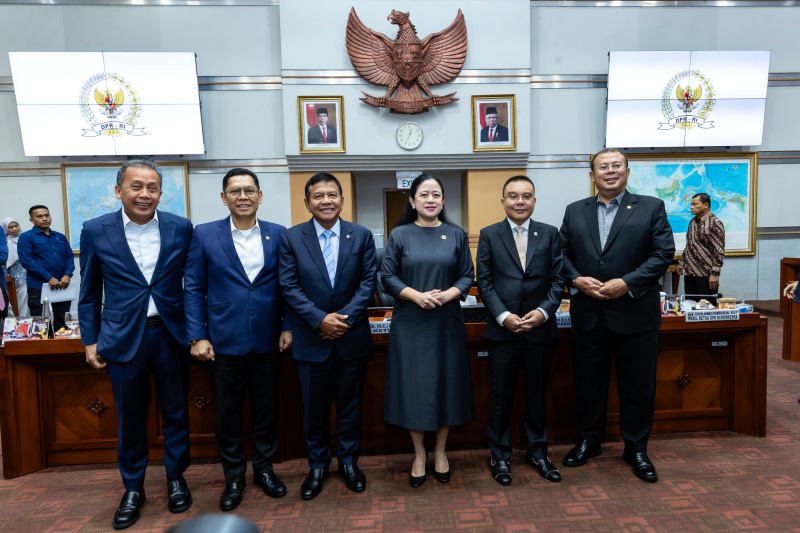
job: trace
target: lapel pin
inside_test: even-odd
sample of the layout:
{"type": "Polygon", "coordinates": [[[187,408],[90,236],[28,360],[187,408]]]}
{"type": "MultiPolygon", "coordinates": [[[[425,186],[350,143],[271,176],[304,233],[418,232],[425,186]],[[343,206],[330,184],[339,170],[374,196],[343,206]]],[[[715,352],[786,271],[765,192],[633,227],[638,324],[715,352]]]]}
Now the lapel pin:
{"type": "Polygon", "coordinates": [[[629,209],[630,211],[631,207],[630,204],[629,206],[628,204],[627,209],[629,209]]]}
{"type": "Polygon", "coordinates": [[[345,237],[348,239],[350,239],[350,235],[349,234],[345,237]]]}
{"type": "Polygon", "coordinates": [[[270,240],[270,237],[269,236],[265,236],[266,241],[267,240],[270,240]]]}
{"type": "Polygon", "coordinates": [[[535,236],[538,236],[538,232],[533,232],[534,237],[535,236]]]}
{"type": "Polygon", "coordinates": [[[446,235],[442,235],[441,238],[442,240],[446,240],[447,236],[446,238],[446,235]]]}

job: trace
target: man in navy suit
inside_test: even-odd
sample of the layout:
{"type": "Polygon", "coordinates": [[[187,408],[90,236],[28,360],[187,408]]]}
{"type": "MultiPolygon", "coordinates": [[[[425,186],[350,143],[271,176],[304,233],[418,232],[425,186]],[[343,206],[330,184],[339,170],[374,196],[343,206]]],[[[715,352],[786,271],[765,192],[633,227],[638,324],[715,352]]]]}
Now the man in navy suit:
{"type": "Polygon", "coordinates": [[[191,506],[192,498],[183,476],[189,462],[188,378],[190,358],[186,344],[183,292],[184,265],[192,234],[192,225],[187,219],[156,210],[162,194],[162,175],[158,166],[147,160],[129,160],[118,171],[115,193],[122,203],[123,209],[85,222],[80,237],[80,256],[81,278],[79,305],[82,338],[87,362],[96,369],[107,368],[112,385],[119,421],[118,462],[125,491],[112,523],[115,529],[127,528],[138,520],[145,497],[143,486],[148,458],[147,425],[152,373],[163,420],[164,458],[167,477],[168,510],[181,513],[191,506]]]}
{"type": "Polygon", "coordinates": [[[498,124],[498,120],[499,116],[496,107],[487,107],[484,116],[487,126],[482,129],[480,135],[480,142],[484,143],[489,142],[509,142],[509,131],[507,127],[498,124]]]}
{"type": "Polygon", "coordinates": [[[254,484],[262,488],[268,496],[276,498],[286,496],[286,487],[273,471],[272,458],[277,448],[277,415],[281,352],[291,347],[292,339],[288,317],[278,283],[278,249],[280,236],[286,229],[282,226],[257,219],[256,214],[263,197],[257,176],[248,169],[234,168],[223,177],[221,198],[232,214],[223,220],[199,225],[195,228],[186,263],[185,293],[186,331],[193,357],[209,362],[216,404],[216,436],[226,481],[219,505],[224,512],[235,509],[242,500],[248,461],[242,451],[242,412],[246,388],[249,392],[255,454],[253,462],[254,484]]]}
{"type": "Polygon", "coordinates": [[[558,335],[555,316],[564,290],[563,256],[557,228],[531,219],[536,202],[534,185],[527,176],[513,176],[504,184],[501,202],[506,213],[506,218],[481,230],[477,253],[477,286],[488,313],[485,336],[488,345],[492,384],[487,431],[487,438],[492,454],[490,465],[492,476],[500,485],[509,485],[512,479],[509,463],[512,450],[510,442],[510,423],[515,389],[520,371],[523,375],[525,395],[524,424],[527,440],[526,462],[548,481],[561,482],[560,473],[547,455],[546,387],[558,335]]]}
{"type": "Polygon", "coordinates": [[[576,412],[579,440],[563,461],[564,466],[576,467],[586,464],[589,458],[600,455],[605,437],[607,399],[610,377],[610,361],[613,353],[619,394],[620,429],[625,444],[623,459],[631,465],[636,476],[648,482],[658,481],[657,471],[647,455],[647,445],[654,417],[658,337],[661,320],[658,282],[674,259],[675,244],[663,201],[653,197],[633,194],[625,190],[630,171],[626,156],[616,149],[604,149],[592,159],[590,176],[599,194],[567,206],[560,232],[564,255],[566,279],[572,288],[571,309],[576,412]]]}
{"type": "Polygon", "coordinates": [[[332,174],[317,173],[305,184],[305,205],[313,220],[292,227],[281,235],[280,258],[280,283],[284,297],[290,308],[293,337],[293,355],[298,370],[304,405],[304,429],[310,471],[301,488],[301,497],[309,501],[319,494],[326,479],[331,459],[329,420],[332,393],[336,401],[338,474],[343,477],[348,489],[358,492],[366,489],[366,478],[357,466],[361,436],[361,407],[366,361],[373,351],[367,309],[376,284],[376,252],[371,232],[362,226],[339,219],[343,204],[341,184],[332,174]]]}

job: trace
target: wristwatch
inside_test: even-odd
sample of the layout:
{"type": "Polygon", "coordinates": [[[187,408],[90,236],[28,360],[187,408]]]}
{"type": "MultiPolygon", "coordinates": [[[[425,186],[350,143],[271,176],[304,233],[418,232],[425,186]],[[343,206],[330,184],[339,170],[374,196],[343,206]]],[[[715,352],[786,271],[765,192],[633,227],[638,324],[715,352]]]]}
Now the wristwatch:
{"type": "Polygon", "coordinates": [[[200,342],[197,340],[190,340],[188,341],[190,346],[194,346],[197,342],[200,342]]]}

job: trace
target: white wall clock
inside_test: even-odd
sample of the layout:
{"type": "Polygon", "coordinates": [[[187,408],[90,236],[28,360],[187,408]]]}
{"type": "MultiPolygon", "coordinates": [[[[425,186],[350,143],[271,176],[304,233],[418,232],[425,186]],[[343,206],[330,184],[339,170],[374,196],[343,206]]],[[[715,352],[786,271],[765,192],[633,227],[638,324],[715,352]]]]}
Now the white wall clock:
{"type": "Polygon", "coordinates": [[[396,139],[399,146],[406,150],[413,150],[417,148],[421,145],[423,136],[421,127],[417,123],[411,122],[405,122],[398,126],[396,134],[396,139]]]}

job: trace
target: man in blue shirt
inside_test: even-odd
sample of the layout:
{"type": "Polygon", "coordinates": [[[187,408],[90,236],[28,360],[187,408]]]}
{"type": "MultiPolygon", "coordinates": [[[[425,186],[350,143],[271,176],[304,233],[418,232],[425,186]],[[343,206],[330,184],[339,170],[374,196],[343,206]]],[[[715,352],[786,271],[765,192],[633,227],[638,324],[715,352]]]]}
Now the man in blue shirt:
{"type": "Polygon", "coordinates": [[[8,249],[5,232],[0,226],[0,281],[3,283],[0,283],[0,319],[5,319],[9,305],[8,296],[6,290],[4,264],[6,263],[8,255],[8,249]]]}
{"type": "MultiPolygon", "coordinates": [[[[28,284],[28,300],[31,316],[43,316],[41,298],[42,287],[46,282],[53,291],[68,288],[75,268],[73,251],[65,235],[50,229],[51,219],[48,207],[41,205],[34,205],[29,210],[30,220],[35,227],[20,236],[18,243],[18,253],[21,265],[26,269],[28,284]]],[[[52,303],[54,332],[66,326],[64,314],[70,310],[71,301],[52,303]]]]}

